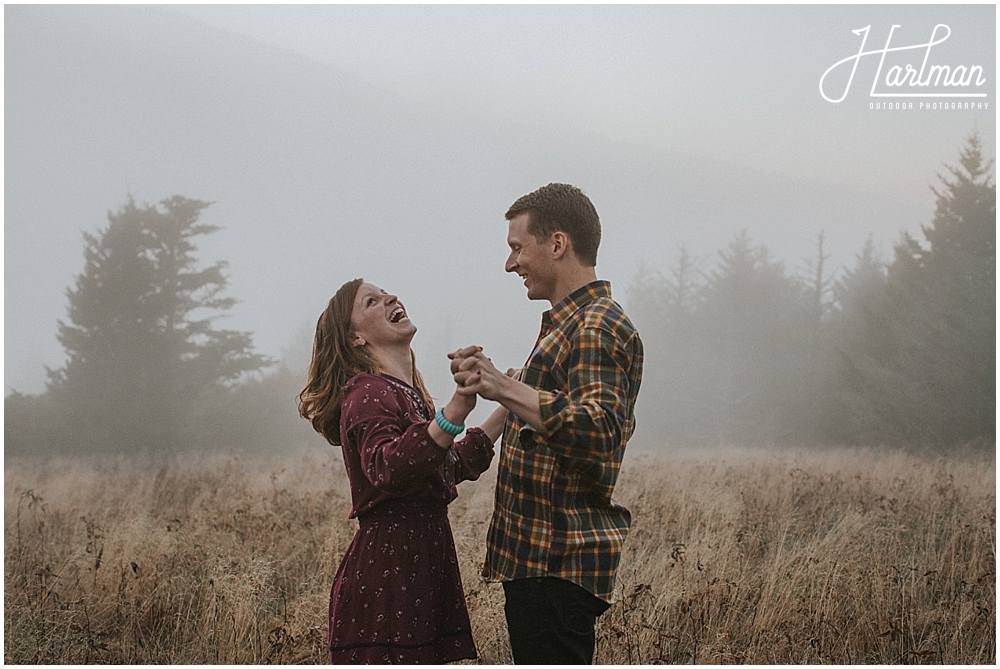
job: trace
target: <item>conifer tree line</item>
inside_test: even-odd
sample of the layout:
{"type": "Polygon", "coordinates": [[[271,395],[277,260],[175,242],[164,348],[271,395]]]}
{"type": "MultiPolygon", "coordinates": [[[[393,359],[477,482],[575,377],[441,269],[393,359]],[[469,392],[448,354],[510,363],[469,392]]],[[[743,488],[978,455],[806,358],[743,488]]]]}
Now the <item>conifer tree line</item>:
{"type": "Polygon", "coordinates": [[[669,446],[701,445],[848,444],[928,445],[946,449],[967,444],[995,444],[996,340],[995,286],[996,188],[992,160],[984,160],[979,137],[973,134],[962,149],[958,165],[939,178],[935,215],[919,236],[903,234],[889,259],[880,258],[870,238],[856,255],[853,265],[837,273],[830,267],[822,232],[817,236],[814,256],[797,272],[791,272],[745,232],[734,237],[707,270],[684,250],[665,273],[641,269],[630,286],[628,307],[647,345],[643,390],[645,433],[669,446]]]}
{"type": "Polygon", "coordinates": [[[84,269],[67,293],[67,321],[59,321],[57,337],[69,358],[63,367],[49,371],[46,391],[38,397],[15,393],[5,399],[5,453],[49,454],[169,453],[221,447],[246,451],[287,444],[305,431],[294,410],[294,389],[300,380],[286,366],[253,351],[252,333],[221,328],[219,324],[237,302],[224,294],[227,284],[224,260],[200,267],[195,240],[219,229],[198,220],[209,203],[174,195],[156,205],[139,205],[130,197],[118,212],[108,214],[108,226],[96,234],[84,233],[84,269]]]}
{"type": "MultiPolygon", "coordinates": [[[[683,250],[665,273],[640,269],[633,278],[627,306],[645,341],[646,357],[639,418],[647,435],[665,448],[714,445],[929,444],[943,449],[970,443],[991,447],[995,440],[995,260],[996,190],[992,160],[984,160],[979,139],[974,134],[936,190],[938,208],[919,238],[904,233],[889,259],[881,258],[869,238],[850,267],[836,273],[824,251],[824,233],[817,235],[815,254],[794,274],[745,232],[735,236],[709,267],[683,250]]],[[[64,367],[50,371],[46,392],[36,396],[14,393],[5,398],[5,454],[173,453],[214,448],[264,450],[317,439],[295,410],[295,396],[304,380],[304,361],[272,360],[253,351],[252,334],[219,327],[237,300],[226,295],[225,261],[200,266],[195,240],[219,229],[198,220],[209,203],[174,195],[156,205],[139,205],[129,198],[104,229],[84,235],[84,269],[67,292],[67,319],[58,323],[57,337],[68,355],[64,367]]]]}

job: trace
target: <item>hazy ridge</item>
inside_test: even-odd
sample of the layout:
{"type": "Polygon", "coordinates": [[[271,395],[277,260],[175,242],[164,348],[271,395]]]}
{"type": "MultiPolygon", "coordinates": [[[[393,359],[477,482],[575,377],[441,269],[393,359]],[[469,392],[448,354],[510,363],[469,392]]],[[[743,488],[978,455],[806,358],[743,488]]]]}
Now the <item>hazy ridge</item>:
{"type": "MultiPolygon", "coordinates": [[[[275,354],[314,316],[336,286],[355,275],[371,276],[398,291],[411,286],[410,301],[427,332],[459,344],[503,313],[502,322],[533,337],[539,305],[527,305],[516,282],[502,275],[504,210],[517,196],[553,179],[576,182],[594,198],[606,227],[598,270],[617,285],[620,299],[639,259],[654,267],[666,267],[681,242],[708,259],[743,227],[793,266],[810,251],[816,234],[823,228],[836,263],[848,262],[870,231],[911,229],[931,216],[916,205],[832,185],[765,174],[699,157],[535,126],[474,117],[452,109],[445,100],[436,109],[410,102],[328,66],[191,21],[166,8],[115,6],[9,6],[5,8],[5,246],[7,387],[39,391],[42,361],[54,367],[62,357],[54,336],[56,319],[65,317],[65,290],[82,265],[80,233],[105,224],[105,214],[132,192],[138,200],[155,201],[176,193],[213,201],[205,220],[225,228],[202,246],[203,258],[230,261],[231,293],[240,299],[232,326],[252,330],[262,351],[275,354]],[[459,322],[437,326],[451,316],[439,304],[463,304],[459,322]]],[[[530,341],[513,341],[510,354],[521,358],[530,341]]]]}

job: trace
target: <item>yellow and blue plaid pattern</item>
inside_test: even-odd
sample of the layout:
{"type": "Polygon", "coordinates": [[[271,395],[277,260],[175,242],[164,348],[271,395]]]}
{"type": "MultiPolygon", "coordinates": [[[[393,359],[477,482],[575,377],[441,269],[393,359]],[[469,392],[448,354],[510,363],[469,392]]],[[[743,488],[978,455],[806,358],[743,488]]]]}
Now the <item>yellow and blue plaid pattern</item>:
{"type": "Polygon", "coordinates": [[[523,578],[553,576],[573,582],[610,603],[622,547],[632,519],[628,510],[612,499],[625,448],[635,428],[634,408],[642,376],[643,346],[637,331],[611,295],[610,283],[597,281],[584,286],[543,314],[541,331],[533,351],[521,373],[520,380],[539,390],[543,431],[537,432],[509,412],[501,449],[494,511],[487,538],[487,554],[482,576],[492,582],[523,578]]]}

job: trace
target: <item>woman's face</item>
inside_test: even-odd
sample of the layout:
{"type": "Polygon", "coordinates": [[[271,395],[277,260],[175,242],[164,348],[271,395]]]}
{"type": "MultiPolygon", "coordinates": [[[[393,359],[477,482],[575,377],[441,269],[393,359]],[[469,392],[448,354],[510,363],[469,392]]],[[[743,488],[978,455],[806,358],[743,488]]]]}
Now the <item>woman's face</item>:
{"type": "Polygon", "coordinates": [[[370,345],[373,351],[385,347],[390,347],[404,344],[408,346],[417,329],[408,317],[404,307],[395,295],[389,294],[371,283],[365,282],[360,287],[355,298],[351,319],[354,335],[352,342],[355,346],[370,345]]]}

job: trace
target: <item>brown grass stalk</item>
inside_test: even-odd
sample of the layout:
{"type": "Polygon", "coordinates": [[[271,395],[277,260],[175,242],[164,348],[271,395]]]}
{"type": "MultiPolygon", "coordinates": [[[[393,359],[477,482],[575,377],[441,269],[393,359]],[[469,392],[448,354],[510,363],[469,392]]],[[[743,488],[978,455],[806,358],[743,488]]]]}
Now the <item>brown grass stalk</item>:
{"type": "MultiPolygon", "coordinates": [[[[995,466],[992,457],[935,458],[866,449],[824,452],[734,452],[697,456],[627,456],[617,490],[635,518],[620,569],[615,605],[598,621],[598,663],[995,664],[995,615],[995,466]]],[[[123,459],[8,460],[5,465],[5,557],[4,654],[6,663],[74,664],[79,663],[324,663],[327,598],[334,571],[357,525],[347,519],[349,492],[337,451],[292,452],[279,461],[210,455],[156,464],[123,459]]],[[[501,587],[478,578],[491,506],[495,471],[462,487],[450,513],[481,663],[510,663],[501,587]]]]}

